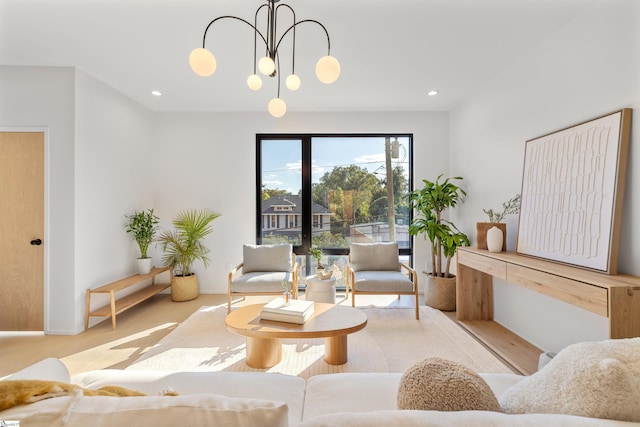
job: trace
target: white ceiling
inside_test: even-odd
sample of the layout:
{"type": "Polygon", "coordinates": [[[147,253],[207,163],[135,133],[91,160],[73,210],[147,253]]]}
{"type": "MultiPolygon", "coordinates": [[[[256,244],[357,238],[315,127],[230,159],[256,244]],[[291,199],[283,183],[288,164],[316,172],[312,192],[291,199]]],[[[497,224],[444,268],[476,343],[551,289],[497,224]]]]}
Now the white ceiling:
{"type": "MultiPolygon", "coordinates": [[[[333,85],[323,85],[314,76],[315,61],[326,53],[326,39],[318,26],[309,23],[299,26],[296,35],[296,72],[303,82],[299,91],[290,93],[282,84],[281,96],[287,103],[288,111],[447,111],[490,79],[499,77],[500,72],[565,24],[596,0],[289,0],[288,4],[295,10],[297,20],[314,19],[324,24],[331,37],[331,53],[341,62],[342,74],[333,85]],[[441,92],[436,98],[425,95],[433,87],[441,92]]],[[[247,25],[235,20],[219,20],[208,33],[206,47],[216,55],[219,68],[212,77],[197,77],[188,67],[188,55],[193,48],[200,47],[206,25],[217,16],[233,15],[252,21],[261,0],[0,0],[0,65],[75,66],[154,111],[265,111],[268,101],[276,95],[276,79],[265,78],[261,92],[251,92],[244,81],[252,71],[253,32],[247,25]],[[163,97],[154,97],[149,93],[155,89],[162,91],[163,97]]],[[[290,61],[290,48],[281,47],[280,54],[283,63],[290,61]]],[[[290,19],[282,13],[281,24],[290,19]]]]}

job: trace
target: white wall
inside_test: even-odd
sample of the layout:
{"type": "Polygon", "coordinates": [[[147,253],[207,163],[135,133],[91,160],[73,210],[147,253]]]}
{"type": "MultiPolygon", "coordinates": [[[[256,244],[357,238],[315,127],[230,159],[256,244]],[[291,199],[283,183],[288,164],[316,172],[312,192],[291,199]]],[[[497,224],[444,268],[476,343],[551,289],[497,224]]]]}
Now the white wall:
{"type": "Polygon", "coordinates": [[[74,191],[74,68],[0,66],[0,126],[7,129],[36,127],[48,129],[48,139],[45,143],[46,156],[48,160],[46,182],[48,219],[45,223],[45,260],[45,278],[48,282],[45,286],[45,328],[51,333],[73,333],[73,317],[69,315],[78,309],[74,304],[74,191]]]}
{"type": "MultiPolygon", "coordinates": [[[[475,236],[475,222],[487,220],[482,208],[496,208],[521,190],[524,141],[626,107],[635,108],[628,168],[619,262],[619,271],[640,276],[640,224],[635,220],[640,210],[640,150],[638,146],[640,139],[640,55],[640,3],[632,0],[618,0],[596,3],[534,49],[525,53],[515,63],[451,112],[451,174],[460,174],[467,179],[469,198],[455,214],[456,223],[471,236],[475,236]]],[[[573,342],[607,338],[606,319],[530,291],[495,280],[495,320],[547,351],[556,351],[573,342]]],[[[508,250],[514,250],[518,219],[513,216],[508,219],[508,250]]]]}
{"type": "MultiPolygon", "coordinates": [[[[85,301],[86,290],[137,273],[135,259],[140,256],[138,247],[124,228],[125,216],[136,210],[145,210],[152,207],[153,196],[159,191],[154,178],[158,171],[152,160],[154,148],[151,143],[153,113],[101,82],[77,69],[76,74],[75,97],[76,114],[75,129],[75,257],[74,331],[78,332],[84,329],[85,301]]],[[[107,295],[92,296],[92,309],[108,304],[107,295]]]]}
{"type": "MultiPolygon", "coordinates": [[[[273,119],[266,111],[255,113],[159,113],[155,115],[154,135],[153,139],[155,172],[155,206],[164,227],[170,227],[170,221],[180,209],[210,208],[223,214],[213,224],[214,233],[205,240],[210,249],[211,266],[205,271],[199,261],[194,268],[199,277],[201,291],[205,293],[226,293],[226,276],[228,265],[236,265],[242,259],[242,243],[255,243],[255,164],[255,134],[260,133],[307,133],[311,132],[334,133],[414,133],[414,179],[417,184],[424,178],[434,179],[439,173],[448,173],[448,113],[289,113],[280,119],[273,119]]],[[[416,264],[420,270],[426,259],[426,245],[422,239],[417,239],[416,264]]],[[[157,247],[150,251],[156,261],[161,257],[157,247]]]]}

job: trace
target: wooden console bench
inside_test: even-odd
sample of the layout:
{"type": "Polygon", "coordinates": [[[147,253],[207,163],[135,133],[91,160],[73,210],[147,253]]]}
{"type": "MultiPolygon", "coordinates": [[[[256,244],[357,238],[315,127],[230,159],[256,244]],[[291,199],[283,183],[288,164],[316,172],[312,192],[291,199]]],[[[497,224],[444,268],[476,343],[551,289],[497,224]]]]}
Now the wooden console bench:
{"type": "MultiPolygon", "coordinates": [[[[460,247],[457,252],[457,281],[456,285],[457,319],[462,326],[486,344],[507,361],[524,373],[531,373],[532,366],[520,366],[517,356],[506,354],[509,346],[513,344],[495,343],[496,337],[505,337],[510,332],[493,321],[493,277],[497,277],[506,281],[549,296],[608,318],[610,338],[628,338],[640,336],[640,278],[628,275],[610,275],[521,255],[511,252],[494,253],[471,247],[460,247]]],[[[529,346],[531,351],[541,351],[513,334],[509,339],[521,340],[516,344],[525,348],[529,346]]]]}
{"type": "Polygon", "coordinates": [[[85,331],[88,328],[90,316],[101,316],[99,317],[111,316],[113,329],[116,327],[116,315],[146,300],[171,286],[171,272],[169,268],[153,268],[149,274],[143,275],[134,275],[102,286],[94,289],[87,290],[86,297],[85,331]],[[90,312],[90,303],[91,295],[96,293],[106,293],[110,295],[110,304],[90,312]],[[115,293],[140,283],[151,278],[150,285],[123,297],[119,299],[116,299],[115,293]],[[169,271],[170,278],[169,283],[159,284],[155,284],[155,276],[169,271]]]}

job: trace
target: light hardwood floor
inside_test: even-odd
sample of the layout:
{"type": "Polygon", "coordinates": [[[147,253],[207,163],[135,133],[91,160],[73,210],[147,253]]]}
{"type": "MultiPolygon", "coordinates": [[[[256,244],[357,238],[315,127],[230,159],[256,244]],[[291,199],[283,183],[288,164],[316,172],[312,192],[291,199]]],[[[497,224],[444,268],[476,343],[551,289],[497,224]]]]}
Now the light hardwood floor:
{"type": "Polygon", "coordinates": [[[62,359],[73,374],[90,370],[111,368],[122,369],[128,366],[149,348],[169,333],[180,323],[202,306],[206,306],[226,304],[226,295],[201,295],[195,300],[183,302],[172,302],[168,294],[160,294],[117,316],[117,328],[112,330],[110,317],[76,336],[45,335],[26,335],[0,334],[0,378],[47,357],[54,357],[62,359]]]}
{"type": "MultiPolygon", "coordinates": [[[[168,294],[160,294],[117,316],[116,330],[112,329],[110,317],[79,334],[71,336],[49,335],[20,335],[0,333],[0,377],[7,375],[48,357],[54,357],[63,360],[72,374],[98,369],[124,369],[133,362],[202,306],[226,305],[226,294],[202,294],[195,300],[183,302],[172,302],[168,294]]],[[[375,300],[371,300],[358,296],[356,302],[365,304],[400,305],[413,305],[410,300],[395,300],[392,296],[389,301],[381,299],[390,296],[382,296],[375,300]]],[[[250,303],[264,302],[266,297],[251,297],[233,304],[234,306],[250,303]]],[[[338,295],[338,302],[349,303],[344,301],[344,293],[338,295]]]]}
{"type": "MultiPolygon", "coordinates": [[[[168,294],[160,294],[117,316],[117,328],[112,330],[110,317],[77,335],[69,336],[34,334],[26,335],[4,334],[0,332],[0,377],[7,375],[48,357],[60,358],[67,366],[72,375],[82,372],[99,369],[124,369],[201,307],[220,305],[226,307],[226,295],[214,294],[202,294],[195,300],[183,302],[172,302],[168,294]]],[[[413,306],[412,298],[397,299],[393,296],[358,296],[356,300],[357,305],[400,306],[413,306]]],[[[264,298],[252,297],[244,301],[236,302],[234,306],[250,303],[264,302],[264,298]]],[[[338,303],[351,305],[350,301],[345,301],[343,293],[338,295],[338,303]]],[[[455,322],[455,312],[446,314],[455,322]]],[[[421,295],[420,303],[425,304],[421,295]]]]}

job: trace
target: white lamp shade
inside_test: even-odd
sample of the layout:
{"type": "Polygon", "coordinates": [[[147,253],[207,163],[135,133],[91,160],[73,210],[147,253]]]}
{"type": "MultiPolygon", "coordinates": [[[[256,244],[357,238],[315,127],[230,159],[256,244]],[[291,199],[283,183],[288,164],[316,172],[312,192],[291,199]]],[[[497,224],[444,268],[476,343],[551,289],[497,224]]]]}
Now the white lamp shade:
{"type": "Polygon", "coordinates": [[[254,74],[251,74],[247,79],[247,84],[250,89],[256,91],[262,88],[262,80],[258,75],[254,74]]]}
{"type": "Polygon", "coordinates": [[[268,106],[268,110],[271,115],[276,118],[282,117],[286,112],[286,104],[282,99],[278,98],[274,98],[269,102],[268,106]]]}
{"type": "Polygon", "coordinates": [[[204,77],[211,76],[215,72],[217,65],[216,60],[214,56],[211,52],[206,49],[202,48],[197,48],[192,50],[189,56],[189,63],[192,70],[198,75],[204,77]]]}
{"type": "Polygon", "coordinates": [[[258,68],[262,74],[269,76],[270,75],[275,71],[275,64],[273,60],[269,57],[264,56],[260,59],[258,63],[258,68]]]}
{"type": "Polygon", "coordinates": [[[286,85],[289,90],[294,91],[298,90],[300,88],[301,82],[298,76],[294,74],[292,74],[287,77],[286,81],[286,85]]]}
{"type": "Polygon", "coordinates": [[[317,61],[316,68],[316,75],[320,81],[326,84],[330,84],[336,81],[340,74],[340,65],[336,58],[329,56],[324,56],[317,61]]]}

